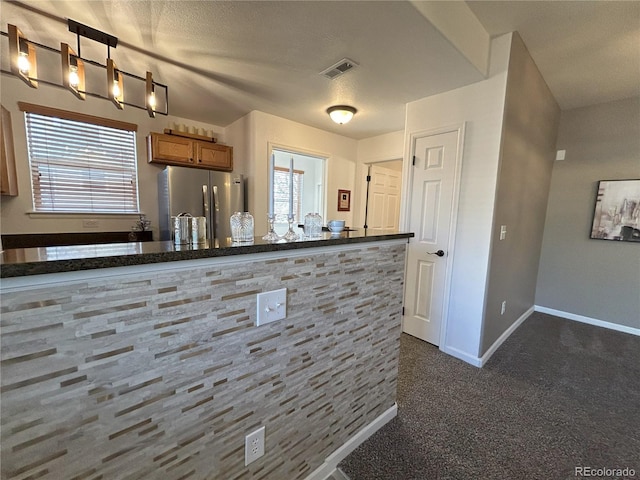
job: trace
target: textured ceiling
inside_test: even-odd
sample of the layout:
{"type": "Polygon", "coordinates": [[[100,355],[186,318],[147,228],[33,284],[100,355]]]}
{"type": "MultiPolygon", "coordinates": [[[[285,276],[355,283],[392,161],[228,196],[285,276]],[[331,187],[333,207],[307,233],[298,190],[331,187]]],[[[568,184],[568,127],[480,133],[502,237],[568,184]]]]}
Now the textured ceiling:
{"type": "MultiPolygon", "coordinates": [[[[8,22],[16,24],[28,38],[57,48],[62,40],[74,46],[76,37],[67,30],[67,17],[119,37],[119,46],[111,53],[121,69],[141,75],[148,69],[157,81],[169,85],[171,114],[225,127],[251,110],[259,110],[357,139],[403,129],[405,103],[482,80],[481,74],[407,1],[271,1],[81,0],[32,0],[23,2],[2,1],[2,30],[8,22]],[[328,106],[346,103],[359,109],[350,125],[333,125],[325,111],[328,106]],[[318,73],[346,56],[360,66],[333,81],[322,77],[318,73]]],[[[491,35],[518,29],[560,106],[564,109],[637,95],[640,82],[640,2],[579,2],[473,1],[467,3],[491,35]]],[[[104,46],[85,41],[82,48],[82,56],[104,62],[104,46]]]]}
{"type": "MultiPolygon", "coordinates": [[[[151,69],[156,80],[170,86],[170,106],[172,114],[225,126],[252,110],[259,110],[355,138],[361,138],[403,129],[406,102],[482,80],[481,74],[408,2],[334,2],[328,1],[274,2],[165,1],[161,0],[31,1],[27,3],[3,2],[2,23],[16,23],[28,37],[49,45],[59,45],[60,41],[75,42],[74,36],[66,28],[67,17],[117,36],[120,42],[112,54],[120,68],[135,73],[151,69]],[[350,104],[358,109],[357,118],[348,125],[336,126],[324,111],[334,104],[350,104]],[[333,81],[323,77],[318,73],[345,57],[353,59],[360,66],[333,81]]],[[[99,48],[93,58],[99,60],[106,53],[99,48]]],[[[83,46],[82,54],[87,57],[90,51],[83,46]]]]}
{"type": "Polygon", "coordinates": [[[640,1],[556,1],[471,1],[467,3],[490,35],[497,35],[512,31],[518,31],[560,106],[563,110],[627,98],[640,95],[640,1]]]}

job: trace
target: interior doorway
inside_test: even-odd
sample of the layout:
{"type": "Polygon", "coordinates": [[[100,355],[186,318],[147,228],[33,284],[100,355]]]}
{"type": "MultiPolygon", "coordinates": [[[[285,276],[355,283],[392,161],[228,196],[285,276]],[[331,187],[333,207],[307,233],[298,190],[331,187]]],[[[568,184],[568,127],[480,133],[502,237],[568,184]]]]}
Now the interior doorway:
{"type": "Polygon", "coordinates": [[[400,204],[402,180],[402,159],[369,164],[367,168],[367,178],[364,227],[373,230],[397,230],[399,226],[400,204]]]}
{"type": "Polygon", "coordinates": [[[325,220],[326,206],[325,196],[326,174],[326,158],[281,147],[273,147],[272,152],[274,159],[274,212],[276,219],[274,226],[277,234],[284,234],[288,228],[287,216],[290,208],[290,200],[293,199],[294,225],[303,224],[306,213],[319,213],[325,220]],[[291,180],[291,166],[293,162],[293,196],[290,192],[291,180]]]}
{"type": "Polygon", "coordinates": [[[411,135],[411,154],[412,162],[407,200],[407,224],[415,236],[410,239],[407,251],[407,268],[405,276],[405,293],[403,315],[403,331],[435,345],[441,345],[447,322],[449,290],[453,263],[453,250],[462,155],[463,126],[411,135]]]}

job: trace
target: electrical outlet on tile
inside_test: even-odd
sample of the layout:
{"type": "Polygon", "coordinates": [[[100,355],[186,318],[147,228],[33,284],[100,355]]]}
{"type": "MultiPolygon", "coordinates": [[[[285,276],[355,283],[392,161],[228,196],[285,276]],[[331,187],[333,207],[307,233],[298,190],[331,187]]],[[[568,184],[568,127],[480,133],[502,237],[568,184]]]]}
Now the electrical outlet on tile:
{"type": "Polygon", "coordinates": [[[265,425],[245,436],[245,467],[265,454],[265,425]]]}

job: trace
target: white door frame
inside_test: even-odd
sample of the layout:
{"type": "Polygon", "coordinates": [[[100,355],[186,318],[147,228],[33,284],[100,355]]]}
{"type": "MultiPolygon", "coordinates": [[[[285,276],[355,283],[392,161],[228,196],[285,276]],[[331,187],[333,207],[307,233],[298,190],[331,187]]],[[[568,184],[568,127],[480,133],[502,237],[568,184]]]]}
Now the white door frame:
{"type": "MultiPolygon", "coordinates": [[[[415,151],[415,143],[418,138],[452,132],[456,132],[458,136],[454,178],[454,188],[451,209],[451,219],[447,249],[442,319],[440,328],[439,349],[444,351],[446,340],[452,275],[459,200],[462,166],[463,151],[466,122],[432,129],[410,132],[406,135],[404,159],[403,165],[400,216],[400,231],[408,231],[410,223],[410,213],[409,202],[411,198],[411,190],[413,179],[413,158],[415,151]]],[[[407,286],[406,269],[403,296],[404,300],[407,286]]]]}

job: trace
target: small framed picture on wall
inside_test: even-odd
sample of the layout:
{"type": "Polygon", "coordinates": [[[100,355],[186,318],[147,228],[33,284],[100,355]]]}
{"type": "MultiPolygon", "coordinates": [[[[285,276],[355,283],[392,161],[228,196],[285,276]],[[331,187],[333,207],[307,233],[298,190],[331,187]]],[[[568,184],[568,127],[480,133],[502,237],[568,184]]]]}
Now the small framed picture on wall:
{"type": "Polygon", "coordinates": [[[350,211],[350,197],[351,193],[350,190],[346,190],[338,189],[338,211],[350,211]]]}

